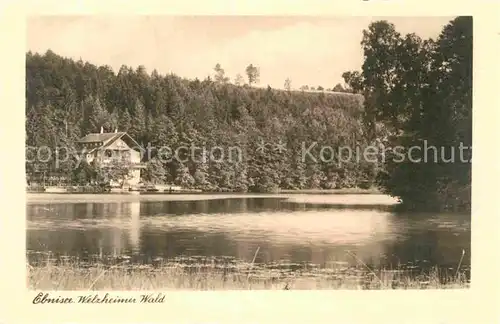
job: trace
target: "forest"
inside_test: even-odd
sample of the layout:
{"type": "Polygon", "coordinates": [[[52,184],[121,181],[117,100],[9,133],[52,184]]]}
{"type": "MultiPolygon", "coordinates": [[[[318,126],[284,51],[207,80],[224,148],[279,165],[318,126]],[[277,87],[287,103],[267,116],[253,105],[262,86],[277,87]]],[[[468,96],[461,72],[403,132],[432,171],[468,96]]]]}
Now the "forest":
{"type": "MultiPolygon", "coordinates": [[[[346,71],[342,76],[346,83],[339,88],[344,92],[318,91],[291,91],[286,80],[284,89],[257,87],[259,69],[251,65],[247,68],[248,84],[243,84],[242,76],[232,84],[219,63],[214,67],[214,76],[203,80],[183,78],[173,74],[162,75],[155,69],[149,74],[143,66],[131,67],[123,65],[116,73],[108,66],[97,66],[92,63],[63,57],[49,50],[45,54],[26,52],[26,147],[64,147],[73,149],[77,139],[89,133],[98,133],[102,126],[106,132],[126,131],[143,146],[176,148],[181,146],[214,147],[239,147],[242,151],[243,160],[217,159],[190,159],[165,161],[158,150],[144,160],[143,181],[150,183],[170,183],[206,191],[274,192],[280,189],[318,189],[379,187],[384,192],[400,198],[407,207],[415,209],[470,209],[471,152],[468,162],[439,160],[417,163],[410,161],[396,162],[391,153],[379,152],[376,161],[354,160],[339,162],[339,155],[333,154],[325,161],[302,158],[303,145],[309,146],[315,142],[334,148],[401,147],[421,146],[424,140],[431,146],[453,148],[462,144],[471,148],[472,138],[472,17],[458,17],[445,26],[437,39],[422,39],[414,34],[402,35],[387,21],[375,21],[364,30],[361,45],[364,55],[364,62],[359,71],[346,71]],[[276,150],[276,143],[286,143],[286,150],[276,150]],[[266,150],[262,150],[262,143],[266,143],[266,150]]],[[[26,163],[27,175],[43,170],[65,174],[76,184],[88,184],[95,175],[91,166],[71,160],[56,164],[53,158],[46,162],[30,161],[26,163]]],[[[321,144],[309,151],[316,156],[320,154],[321,144]]]]}

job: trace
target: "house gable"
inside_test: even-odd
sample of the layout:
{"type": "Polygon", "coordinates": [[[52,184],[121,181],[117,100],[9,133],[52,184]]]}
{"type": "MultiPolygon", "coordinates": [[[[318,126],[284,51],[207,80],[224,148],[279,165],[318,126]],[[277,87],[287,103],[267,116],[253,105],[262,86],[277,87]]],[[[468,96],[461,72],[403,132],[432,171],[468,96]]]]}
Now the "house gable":
{"type": "Polygon", "coordinates": [[[88,153],[92,153],[97,150],[105,149],[109,148],[114,149],[133,150],[140,153],[143,149],[131,136],[124,132],[119,132],[115,133],[103,133],[89,134],[81,138],[77,142],[81,150],[84,150],[88,153]]]}
{"type": "Polygon", "coordinates": [[[119,138],[112,141],[107,145],[104,147],[103,147],[104,149],[121,150],[130,150],[132,149],[123,139],[119,138]]]}
{"type": "Polygon", "coordinates": [[[129,135],[126,133],[122,133],[121,135],[111,139],[103,145],[103,148],[108,149],[124,149],[133,150],[138,152],[142,152],[142,147],[129,135]]]}

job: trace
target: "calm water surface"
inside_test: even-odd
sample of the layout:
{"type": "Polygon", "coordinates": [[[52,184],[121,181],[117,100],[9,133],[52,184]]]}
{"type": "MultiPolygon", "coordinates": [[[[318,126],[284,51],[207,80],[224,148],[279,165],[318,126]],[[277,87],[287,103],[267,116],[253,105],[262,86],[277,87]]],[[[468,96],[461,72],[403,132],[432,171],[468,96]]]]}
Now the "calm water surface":
{"type": "Polygon", "coordinates": [[[27,248],[30,261],[48,251],[57,256],[71,256],[83,259],[93,256],[127,256],[139,262],[150,262],[182,256],[232,257],[251,262],[258,247],[255,263],[281,262],[310,263],[322,266],[335,262],[358,266],[361,261],[372,267],[395,268],[402,264],[425,268],[433,265],[455,270],[465,249],[462,265],[467,268],[470,263],[470,215],[456,214],[403,214],[394,212],[392,198],[376,195],[231,195],[156,195],[146,196],[116,195],[71,195],[27,194],[27,248]]]}

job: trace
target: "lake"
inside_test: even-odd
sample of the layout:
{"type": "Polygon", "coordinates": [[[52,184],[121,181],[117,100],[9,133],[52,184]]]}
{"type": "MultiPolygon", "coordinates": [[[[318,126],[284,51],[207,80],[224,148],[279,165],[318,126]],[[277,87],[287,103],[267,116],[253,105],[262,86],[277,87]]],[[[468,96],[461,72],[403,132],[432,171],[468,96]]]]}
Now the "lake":
{"type": "Polygon", "coordinates": [[[49,251],[53,258],[72,257],[84,260],[94,257],[126,258],[135,262],[145,263],[178,258],[228,258],[261,264],[271,263],[310,264],[322,267],[335,263],[356,266],[363,264],[372,268],[394,269],[401,267],[424,269],[436,266],[455,272],[464,251],[461,269],[468,269],[470,265],[470,215],[437,213],[399,213],[394,210],[396,200],[382,195],[327,194],[245,195],[145,195],[27,194],[27,259],[33,263],[43,260],[49,251]]]}

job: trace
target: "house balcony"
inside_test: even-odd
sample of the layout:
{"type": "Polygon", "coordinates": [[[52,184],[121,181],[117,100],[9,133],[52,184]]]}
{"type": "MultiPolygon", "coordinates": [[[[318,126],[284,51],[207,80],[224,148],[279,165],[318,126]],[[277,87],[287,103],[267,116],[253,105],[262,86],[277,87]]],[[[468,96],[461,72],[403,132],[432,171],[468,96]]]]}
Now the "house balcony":
{"type": "Polygon", "coordinates": [[[132,168],[137,169],[144,169],[146,168],[146,164],[144,163],[140,163],[140,162],[138,163],[134,163],[130,164],[132,165],[132,168]]]}

